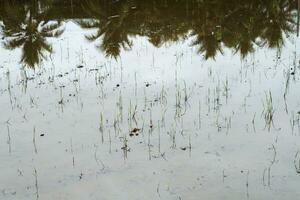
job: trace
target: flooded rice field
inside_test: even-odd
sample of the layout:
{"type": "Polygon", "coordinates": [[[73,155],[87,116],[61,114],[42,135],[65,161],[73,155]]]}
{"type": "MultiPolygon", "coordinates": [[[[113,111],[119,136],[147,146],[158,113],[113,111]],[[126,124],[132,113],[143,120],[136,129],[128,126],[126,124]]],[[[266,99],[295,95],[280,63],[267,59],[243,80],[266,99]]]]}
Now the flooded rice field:
{"type": "Polygon", "coordinates": [[[7,200],[74,200],[112,200],[151,200],[155,199],[186,200],[210,199],[214,200],[269,199],[300,199],[300,51],[298,1],[276,0],[263,1],[253,0],[246,1],[148,0],[117,1],[99,0],[78,1],[74,0],[26,1],[0,1],[0,158],[0,199],[7,200]]]}

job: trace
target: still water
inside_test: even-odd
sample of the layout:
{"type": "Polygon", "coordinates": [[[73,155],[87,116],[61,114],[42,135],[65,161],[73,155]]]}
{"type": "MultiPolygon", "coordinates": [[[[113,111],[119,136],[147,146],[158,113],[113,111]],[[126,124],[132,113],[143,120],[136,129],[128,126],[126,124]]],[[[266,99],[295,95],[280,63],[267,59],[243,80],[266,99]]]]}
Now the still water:
{"type": "Polygon", "coordinates": [[[253,0],[244,1],[228,0],[211,1],[201,0],[110,0],[51,0],[47,1],[31,0],[2,0],[0,4],[0,137],[0,199],[7,200],[31,199],[52,200],[144,199],[196,200],[201,199],[225,200],[258,199],[298,199],[300,195],[300,85],[299,81],[300,53],[298,1],[276,0],[263,1],[253,0]]]}

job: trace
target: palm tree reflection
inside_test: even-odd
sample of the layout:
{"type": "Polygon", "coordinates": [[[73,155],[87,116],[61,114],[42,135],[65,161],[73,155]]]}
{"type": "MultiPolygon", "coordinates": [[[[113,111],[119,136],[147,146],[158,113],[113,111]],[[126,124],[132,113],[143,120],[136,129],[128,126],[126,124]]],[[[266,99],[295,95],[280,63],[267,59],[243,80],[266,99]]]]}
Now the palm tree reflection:
{"type": "Polygon", "coordinates": [[[89,15],[92,19],[82,20],[77,20],[77,22],[81,27],[86,29],[97,28],[96,32],[90,35],[86,35],[86,39],[90,41],[94,41],[102,37],[102,43],[96,46],[99,49],[105,52],[106,55],[116,58],[120,55],[120,49],[122,48],[127,50],[131,48],[132,43],[129,39],[130,34],[131,34],[127,27],[128,23],[133,23],[132,19],[133,14],[127,4],[123,5],[118,11],[118,12],[114,14],[114,10],[108,9],[105,8],[105,5],[101,4],[100,1],[89,1],[84,7],[85,10],[89,15]]]}
{"type": "MultiPolygon", "coordinates": [[[[72,0],[72,11],[74,6],[81,8],[81,13],[76,13],[81,19],[74,20],[83,28],[93,30],[93,34],[85,35],[87,40],[96,43],[96,47],[110,57],[117,58],[122,50],[129,50],[133,45],[131,38],[135,36],[143,36],[148,38],[149,42],[158,47],[168,42],[176,42],[190,37],[194,38],[191,45],[197,48],[199,54],[203,55],[206,59],[213,58],[219,53],[223,53],[224,48],[229,48],[243,57],[254,51],[256,46],[266,46],[272,48],[281,48],[284,43],[284,35],[295,34],[297,25],[297,0],[271,0],[267,1],[255,0],[157,0],[120,0],[116,1],[104,0],[72,0]]],[[[35,66],[45,57],[45,53],[52,53],[51,45],[47,42],[47,37],[59,37],[63,31],[60,21],[51,22],[51,19],[61,19],[60,13],[52,9],[51,4],[41,6],[41,0],[31,0],[30,3],[14,5],[7,3],[2,6],[0,15],[3,19],[3,26],[5,41],[5,47],[9,49],[19,48],[23,49],[22,61],[30,66],[35,66]]],[[[62,0],[59,2],[66,2],[69,0],[62,0]]],[[[70,9],[70,16],[74,17],[70,9]]],[[[64,13],[65,17],[69,13],[64,13]]]]}
{"type": "Polygon", "coordinates": [[[3,43],[5,48],[12,50],[18,48],[22,48],[21,62],[33,68],[40,63],[43,58],[45,58],[45,53],[52,53],[52,48],[51,43],[47,42],[47,38],[52,37],[59,37],[63,33],[64,29],[61,28],[61,22],[51,22],[44,21],[45,12],[38,11],[37,6],[33,3],[37,3],[35,0],[28,5],[22,5],[18,4],[18,6],[7,3],[5,6],[3,15],[6,16],[2,26],[3,34],[5,40],[3,43]]]}
{"type": "Polygon", "coordinates": [[[244,57],[255,50],[255,46],[267,46],[271,48],[280,48],[283,44],[283,33],[288,34],[295,33],[296,22],[295,1],[283,0],[259,1],[260,0],[240,1],[235,0],[201,1],[196,2],[192,1],[180,0],[176,1],[168,0],[162,0],[142,1],[140,0],[130,1],[121,0],[116,2],[88,0],[86,4],[83,4],[84,9],[91,19],[87,20],[79,20],[78,23],[82,28],[88,29],[92,28],[97,30],[95,34],[85,36],[90,41],[100,40],[100,44],[96,45],[109,56],[116,57],[120,54],[121,49],[128,49],[132,47],[132,43],[129,38],[136,35],[147,36],[152,44],[158,47],[169,41],[177,41],[188,36],[195,36],[191,45],[197,47],[199,54],[204,55],[205,59],[213,58],[219,53],[223,53],[223,47],[234,48],[234,52],[238,52],[244,57]]]}

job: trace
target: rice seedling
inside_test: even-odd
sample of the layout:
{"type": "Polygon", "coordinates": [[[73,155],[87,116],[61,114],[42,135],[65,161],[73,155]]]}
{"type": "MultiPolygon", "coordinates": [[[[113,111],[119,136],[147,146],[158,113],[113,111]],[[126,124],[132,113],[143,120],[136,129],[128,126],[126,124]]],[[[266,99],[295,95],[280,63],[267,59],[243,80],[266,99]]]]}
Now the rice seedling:
{"type": "Polygon", "coordinates": [[[199,99],[198,113],[198,128],[200,131],[201,128],[201,124],[202,126],[201,121],[201,102],[199,99]]]}
{"type": "Polygon", "coordinates": [[[265,98],[264,107],[263,113],[265,121],[265,128],[267,128],[269,132],[272,125],[273,127],[274,125],[274,121],[273,123],[274,118],[275,108],[274,110],[273,103],[272,94],[270,90],[269,92],[265,94],[265,98]]]}
{"type": "Polygon", "coordinates": [[[300,115],[297,113],[296,117],[294,113],[295,112],[291,112],[290,125],[291,125],[292,135],[294,134],[294,131],[297,124],[299,134],[300,132],[300,115]]]}
{"type": "Polygon", "coordinates": [[[247,170],[246,184],[246,194],[248,200],[249,198],[249,176],[250,172],[251,171],[247,170]]]}
{"type": "Polygon", "coordinates": [[[99,130],[101,134],[101,141],[103,145],[104,142],[104,125],[103,118],[103,114],[101,111],[100,115],[99,130]]]}
{"type": "Polygon", "coordinates": [[[73,142],[71,137],[70,142],[70,148],[72,156],[72,165],[74,169],[75,166],[75,158],[73,150],[73,142]]]}
{"type": "Polygon", "coordinates": [[[38,180],[38,176],[36,168],[34,168],[34,173],[35,183],[35,187],[36,193],[35,191],[36,195],[36,199],[38,200],[39,198],[39,189],[38,180]]]}
{"type": "Polygon", "coordinates": [[[276,162],[277,152],[275,147],[273,143],[271,148],[269,148],[269,150],[273,150],[273,157],[271,161],[270,162],[270,166],[269,164],[268,168],[265,168],[263,174],[263,185],[266,186],[266,185],[270,187],[271,185],[271,169],[275,163],[276,162]],[[265,176],[267,176],[267,184],[266,184],[265,180],[265,176]],[[267,175],[266,174],[267,172],[267,175]]]}
{"type": "Polygon", "coordinates": [[[229,87],[228,78],[226,75],[226,79],[224,84],[223,82],[223,89],[224,87],[223,92],[224,97],[225,95],[226,104],[227,104],[229,96],[229,87]]]}
{"type": "Polygon", "coordinates": [[[34,151],[37,155],[38,152],[37,150],[36,139],[36,129],[34,125],[33,132],[33,141],[34,151]]]}
{"type": "Polygon", "coordinates": [[[98,158],[98,155],[97,154],[99,146],[97,145],[95,145],[95,147],[94,158],[99,168],[100,166],[102,172],[105,168],[105,166],[102,160],[98,158]]]}
{"type": "Polygon", "coordinates": [[[255,120],[256,114],[255,112],[251,122],[252,123],[253,131],[256,132],[255,124],[255,120]]]}
{"type": "Polygon", "coordinates": [[[126,160],[128,156],[128,151],[129,153],[130,149],[128,145],[128,141],[126,135],[122,137],[123,146],[121,148],[123,151],[123,156],[124,160],[126,160]]]}
{"type": "Polygon", "coordinates": [[[8,149],[9,154],[11,154],[12,149],[11,148],[11,137],[10,132],[9,123],[7,120],[7,127],[6,125],[7,129],[7,137],[8,135],[7,139],[7,143],[9,148],[8,149]]]}
{"type": "Polygon", "coordinates": [[[297,174],[300,174],[300,160],[299,151],[297,151],[295,155],[294,162],[294,164],[296,171],[297,174]]]}

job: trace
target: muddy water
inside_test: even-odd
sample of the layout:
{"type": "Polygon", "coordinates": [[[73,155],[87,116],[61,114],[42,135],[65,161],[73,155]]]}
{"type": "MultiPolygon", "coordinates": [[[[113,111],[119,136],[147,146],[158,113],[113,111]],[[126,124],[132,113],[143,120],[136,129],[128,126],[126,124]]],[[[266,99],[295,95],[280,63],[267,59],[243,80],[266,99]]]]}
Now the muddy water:
{"type": "Polygon", "coordinates": [[[264,3],[254,0],[245,2],[225,1],[214,2],[182,1],[88,1],[83,3],[75,0],[45,3],[37,1],[1,2],[0,13],[1,34],[0,65],[0,191],[0,199],[123,199],[297,199],[299,195],[300,165],[299,119],[300,115],[299,52],[299,39],[297,35],[297,1],[271,1],[264,3]]]}

